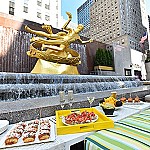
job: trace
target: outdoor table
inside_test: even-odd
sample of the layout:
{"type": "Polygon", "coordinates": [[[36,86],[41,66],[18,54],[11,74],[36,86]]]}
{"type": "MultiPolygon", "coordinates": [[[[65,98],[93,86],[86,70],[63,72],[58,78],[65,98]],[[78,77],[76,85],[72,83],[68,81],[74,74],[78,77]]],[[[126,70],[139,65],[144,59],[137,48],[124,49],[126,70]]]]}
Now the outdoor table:
{"type": "Polygon", "coordinates": [[[115,124],[114,128],[112,128],[104,130],[99,131],[85,138],[85,149],[88,150],[93,149],[91,150],[104,149],[110,149],[114,150],[125,149],[123,150],[130,149],[145,150],[149,150],[150,144],[149,139],[150,141],[150,136],[149,132],[150,128],[149,124],[150,114],[150,109],[148,109],[136,114],[132,115],[115,123],[115,124]]]}
{"type": "MultiPolygon", "coordinates": [[[[47,149],[56,150],[70,150],[70,146],[82,141],[88,136],[94,133],[95,131],[91,132],[88,132],[72,134],[60,135],[56,135],[56,140],[53,142],[44,143],[44,142],[40,144],[35,144],[26,146],[22,146],[9,148],[5,148],[5,150],[24,150],[28,149],[37,150],[49,150],[47,149]]],[[[112,120],[114,120],[114,122],[118,121],[131,115],[139,113],[140,111],[150,107],[150,103],[144,103],[142,107],[138,109],[136,109],[128,107],[122,107],[122,108],[117,110],[118,116],[114,117],[111,117],[112,120]]],[[[102,110],[99,105],[95,108],[102,112],[102,110]]],[[[0,135],[0,140],[6,133],[5,131],[4,133],[0,135]]],[[[55,117],[54,116],[50,116],[51,120],[55,117]]],[[[8,129],[10,129],[12,126],[13,125],[9,125],[8,129]]]]}

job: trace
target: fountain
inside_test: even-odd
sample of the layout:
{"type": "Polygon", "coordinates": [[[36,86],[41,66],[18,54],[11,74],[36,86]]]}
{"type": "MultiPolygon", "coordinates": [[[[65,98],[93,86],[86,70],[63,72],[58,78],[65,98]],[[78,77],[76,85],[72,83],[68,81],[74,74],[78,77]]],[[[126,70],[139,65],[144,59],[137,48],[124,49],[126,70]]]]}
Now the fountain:
{"type": "MultiPolygon", "coordinates": [[[[87,100],[87,96],[93,96],[96,98],[92,105],[98,105],[100,100],[101,100],[105,97],[108,97],[112,91],[116,91],[118,98],[124,93],[128,98],[131,92],[133,97],[137,95],[141,98],[150,93],[150,86],[143,86],[141,81],[135,77],[119,76],[109,76],[87,75],[53,75],[41,74],[19,73],[1,73],[0,76],[0,119],[8,119],[12,123],[25,120],[30,120],[36,117],[38,118],[40,116],[44,117],[55,114],[55,110],[61,109],[59,103],[59,99],[58,92],[61,90],[65,91],[66,97],[66,103],[68,102],[67,94],[68,90],[73,90],[74,94],[74,99],[73,108],[88,107],[90,106],[87,100]]],[[[68,103],[65,105],[65,109],[69,108],[68,103]]]]}
{"type": "Polygon", "coordinates": [[[61,90],[65,91],[66,95],[68,90],[73,90],[74,94],[80,94],[94,92],[112,90],[114,90],[122,88],[130,88],[142,86],[142,83],[135,77],[113,76],[107,76],[85,75],[53,75],[41,74],[19,73],[20,74],[12,73],[1,73],[0,76],[0,82],[1,80],[0,89],[0,95],[1,99],[0,101],[14,101],[24,99],[28,99],[42,97],[47,97],[54,96],[58,95],[59,91],[61,90]]]}
{"type": "MultiPolygon", "coordinates": [[[[144,97],[145,95],[150,93],[150,86],[143,86],[141,82],[135,77],[119,76],[109,76],[87,75],[71,75],[41,74],[19,73],[6,73],[6,68],[8,67],[7,71],[16,72],[29,72],[31,67],[33,67],[34,63],[29,67],[33,58],[28,61],[26,60],[30,58],[25,58],[25,52],[29,47],[29,38],[33,37],[30,33],[24,34],[24,32],[18,32],[12,29],[11,28],[10,36],[8,36],[8,32],[3,32],[6,28],[1,28],[2,33],[4,33],[1,40],[4,42],[1,45],[2,50],[1,54],[3,54],[0,65],[2,64],[0,76],[0,119],[6,119],[13,123],[26,120],[30,120],[36,118],[49,116],[55,114],[55,110],[61,109],[59,99],[58,93],[60,90],[64,90],[66,95],[65,98],[68,104],[68,99],[67,94],[68,90],[73,90],[74,94],[73,108],[89,107],[89,104],[87,100],[87,96],[95,96],[95,101],[93,102],[93,106],[98,105],[100,100],[106,97],[110,96],[111,91],[117,91],[118,98],[125,93],[127,98],[131,92],[134,97],[137,93],[139,97],[144,97]],[[8,49],[7,46],[10,47],[9,52],[6,56],[5,54],[7,48],[8,49]],[[10,38],[8,41],[3,37],[10,38]],[[25,43],[23,39],[27,39],[25,43]],[[23,55],[22,50],[25,50],[23,55]],[[14,55],[9,55],[10,52],[14,55]],[[12,65],[13,62],[16,65],[12,65]],[[11,60],[9,64],[9,60],[11,60]],[[4,34],[7,33],[7,35],[4,34]]],[[[81,45],[77,43],[71,43],[70,46],[71,49],[76,49],[77,53],[79,53],[82,63],[77,67],[82,68],[80,71],[81,74],[87,74],[88,72],[87,55],[85,55],[86,51],[85,45],[81,45]]],[[[65,109],[69,109],[69,105],[65,104],[65,109]]]]}

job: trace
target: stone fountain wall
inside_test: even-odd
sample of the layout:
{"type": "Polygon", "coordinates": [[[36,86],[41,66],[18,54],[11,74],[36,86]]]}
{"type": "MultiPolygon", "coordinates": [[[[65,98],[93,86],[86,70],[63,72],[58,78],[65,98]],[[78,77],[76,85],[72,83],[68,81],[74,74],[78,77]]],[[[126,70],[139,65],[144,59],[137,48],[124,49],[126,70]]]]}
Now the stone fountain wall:
{"type": "Polygon", "coordinates": [[[136,77],[114,76],[78,75],[79,76],[73,75],[49,75],[41,74],[19,73],[1,73],[0,76],[0,119],[6,119],[10,121],[10,123],[15,123],[21,121],[30,120],[41,117],[45,117],[55,115],[55,111],[61,109],[60,105],[58,92],[61,90],[65,91],[65,97],[66,103],[64,109],[69,109],[67,93],[69,89],[74,91],[74,99],[72,108],[76,108],[89,107],[89,104],[87,100],[87,96],[95,96],[95,101],[93,102],[93,106],[97,106],[102,99],[110,96],[112,91],[117,91],[117,98],[121,97],[123,93],[128,98],[132,92],[133,99],[137,94],[141,98],[150,93],[150,86],[142,86],[142,82],[139,81],[136,77]]]}
{"type": "Polygon", "coordinates": [[[40,74],[18,73],[1,73],[0,76],[0,101],[14,101],[22,99],[28,99],[42,97],[46,97],[57,96],[60,90],[64,90],[67,95],[68,90],[73,90],[74,94],[81,94],[100,91],[114,90],[122,88],[129,88],[142,86],[142,82],[139,81],[136,77],[132,77],[114,76],[113,77],[109,76],[81,75],[52,75],[40,74]]]}
{"type": "MultiPolygon", "coordinates": [[[[42,117],[48,117],[54,115],[56,110],[60,110],[61,109],[59,100],[59,96],[53,96],[49,97],[43,97],[28,99],[14,101],[6,102],[0,102],[0,119],[5,119],[10,121],[10,123],[15,123],[21,121],[33,120],[33,119],[42,117]]],[[[113,90],[108,90],[106,91],[102,91],[92,92],[81,94],[82,93],[76,94],[74,94],[74,99],[72,108],[85,108],[89,107],[89,104],[87,100],[87,96],[93,96],[95,97],[95,101],[92,104],[92,106],[98,106],[100,101],[104,99],[105,98],[110,96],[112,91],[115,91],[113,90]]],[[[137,94],[139,96],[142,101],[144,97],[144,96],[149,94],[150,92],[150,86],[142,86],[144,87],[139,86],[141,87],[132,88],[126,89],[128,88],[122,89],[118,89],[114,90],[117,92],[117,99],[121,98],[121,97],[123,93],[126,97],[127,99],[130,95],[131,92],[134,99],[137,94]]],[[[66,103],[64,109],[69,109],[67,94],[65,97],[66,103]]]]}

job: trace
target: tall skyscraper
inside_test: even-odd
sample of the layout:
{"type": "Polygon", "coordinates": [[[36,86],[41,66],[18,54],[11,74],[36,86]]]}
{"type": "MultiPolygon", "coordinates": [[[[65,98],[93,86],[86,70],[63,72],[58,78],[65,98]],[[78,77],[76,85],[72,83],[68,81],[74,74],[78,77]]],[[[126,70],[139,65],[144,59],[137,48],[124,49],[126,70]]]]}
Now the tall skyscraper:
{"type": "Polygon", "coordinates": [[[39,23],[43,24],[41,23],[49,24],[56,28],[60,27],[61,15],[61,1],[59,0],[4,0],[0,0],[1,5],[0,6],[0,12],[16,16],[17,17],[25,19],[39,23]]]}
{"type": "Polygon", "coordinates": [[[77,10],[78,24],[80,24],[84,25],[84,29],[81,33],[81,35],[85,35],[83,34],[86,33],[86,36],[90,37],[90,8],[94,0],[87,0],[84,4],[80,6],[77,10]]]}
{"type": "MultiPolygon", "coordinates": [[[[90,22],[91,28],[90,26],[91,37],[101,42],[110,44],[112,43],[116,43],[124,46],[128,46],[133,49],[140,51],[141,51],[141,48],[139,43],[140,39],[147,30],[145,26],[143,25],[142,14],[141,9],[142,11],[140,0],[113,0],[115,1],[109,0],[96,0],[90,8],[90,22]]],[[[149,45],[145,44],[146,49],[148,48],[147,46],[149,45]]]]}
{"type": "MultiPolygon", "coordinates": [[[[81,6],[85,6],[83,7],[79,7],[78,10],[82,8],[86,9],[85,8],[89,6],[89,18],[86,20],[89,20],[90,24],[87,29],[86,24],[83,24],[88,31],[87,31],[81,34],[86,37],[92,38],[97,41],[108,44],[111,46],[107,47],[110,51],[114,49],[115,65],[115,70],[117,74],[124,75],[136,75],[141,73],[142,74],[143,67],[141,63],[143,60],[142,56],[145,49],[148,49],[148,42],[149,41],[145,40],[144,45],[139,43],[143,35],[147,34],[148,22],[148,18],[145,9],[145,1],[143,0],[93,0],[92,5],[88,5],[88,0],[81,6]],[[120,61],[122,63],[117,63],[120,61]],[[137,53],[140,52],[142,53],[137,53]],[[137,57],[136,59],[134,58],[137,57]]],[[[78,15],[82,15],[80,14],[78,13],[78,15]]],[[[78,19],[80,18],[79,16],[78,19]]],[[[81,23],[83,22],[78,22],[81,23]]]]}

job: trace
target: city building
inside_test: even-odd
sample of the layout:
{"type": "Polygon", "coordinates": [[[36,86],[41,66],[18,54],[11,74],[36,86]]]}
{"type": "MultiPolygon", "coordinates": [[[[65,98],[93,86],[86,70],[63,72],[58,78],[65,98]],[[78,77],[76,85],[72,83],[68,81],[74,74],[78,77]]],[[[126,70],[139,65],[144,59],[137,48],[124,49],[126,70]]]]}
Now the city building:
{"type": "Polygon", "coordinates": [[[129,1],[124,0],[120,1],[121,0],[116,0],[112,1],[108,0],[95,0],[95,1],[90,9],[91,31],[91,37],[100,41],[104,43],[110,43],[114,42],[121,45],[125,46],[129,46],[129,48],[141,51],[141,48],[139,44],[140,39],[146,31],[148,20],[145,21],[145,17],[141,18],[145,15],[145,10],[141,11],[143,7],[145,6],[140,3],[140,0],[127,0],[129,1]]]}
{"type": "Polygon", "coordinates": [[[0,6],[0,12],[16,16],[17,17],[32,21],[39,23],[49,24],[56,28],[58,28],[60,27],[61,13],[61,1],[59,0],[4,0],[6,1],[0,0],[1,5],[0,6]]]}
{"type": "MultiPolygon", "coordinates": [[[[144,66],[140,63],[144,61],[142,56],[145,54],[143,54],[148,48],[148,42],[145,38],[144,44],[139,44],[140,41],[142,37],[148,30],[148,19],[145,8],[145,1],[143,0],[94,0],[90,8],[89,18],[90,22],[90,27],[88,32],[84,32],[83,36],[88,37],[101,42],[104,43],[111,45],[112,46],[107,47],[107,49],[112,50],[114,49],[115,64],[115,70],[116,74],[121,75],[135,75],[142,76],[143,73],[143,79],[144,79],[146,75],[145,76],[144,66]],[[133,58],[137,56],[137,60],[133,58]]],[[[83,5],[87,4],[88,6],[87,0],[83,5]]]]}
{"type": "Polygon", "coordinates": [[[90,37],[90,8],[93,2],[93,0],[88,0],[78,8],[77,11],[78,24],[80,24],[84,25],[84,30],[80,32],[82,34],[80,35],[85,35],[85,33],[87,37],[90,37]]]}

